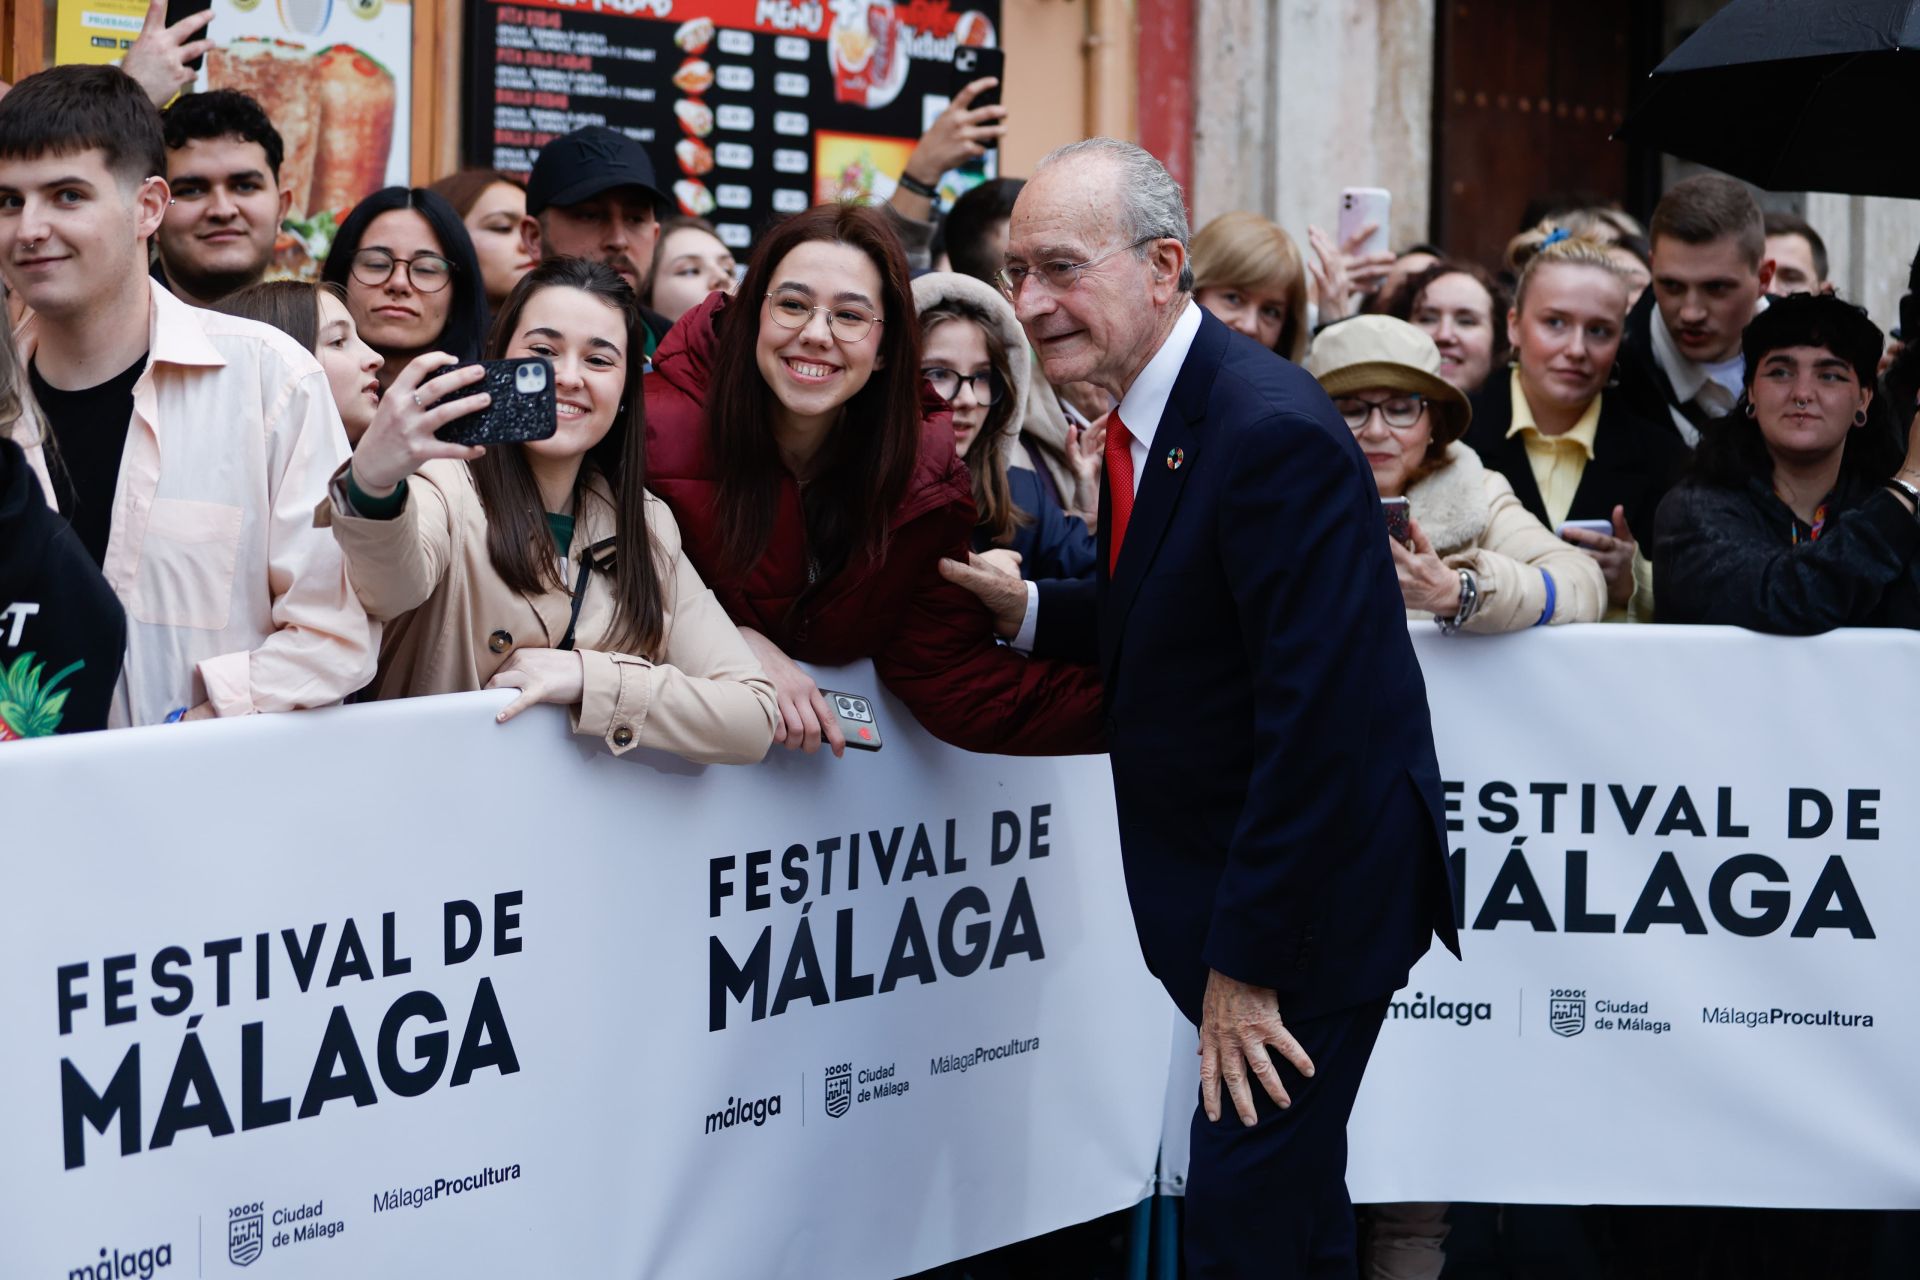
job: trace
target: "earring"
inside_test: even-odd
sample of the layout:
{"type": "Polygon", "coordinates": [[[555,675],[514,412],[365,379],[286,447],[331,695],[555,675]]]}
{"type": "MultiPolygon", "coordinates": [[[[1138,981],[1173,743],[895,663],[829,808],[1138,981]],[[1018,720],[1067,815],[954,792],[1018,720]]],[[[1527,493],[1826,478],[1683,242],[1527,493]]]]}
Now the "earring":
{"type": "Polygon", "coordinates": [[[1755,419],[1755,411],[1752,403],[1748,402],[1744,407],[1744,415],[1749,419],[1755,419]]]}
{"type": "Polygon", "coordinates": [[[1868,420],[1868,415],[1865,409],[1863,408],[1854,414],[1853,427],[1857,429],[1865,426],[1868,420]]]}

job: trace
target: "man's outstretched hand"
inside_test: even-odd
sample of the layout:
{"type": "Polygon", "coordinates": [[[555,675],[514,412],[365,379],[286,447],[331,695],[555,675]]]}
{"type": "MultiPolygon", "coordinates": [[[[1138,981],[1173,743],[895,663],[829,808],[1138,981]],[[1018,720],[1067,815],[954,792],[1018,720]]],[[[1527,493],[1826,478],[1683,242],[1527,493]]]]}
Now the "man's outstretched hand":
{"type": "Polygon", "coordinates": [[[1221,1117],[1220,1086],[1223,1079],[1241,1123],[1252,1128],[1258,1121],[1248,1078],[1249,1071],[1280,1108],[1292,1105],[1267,1048],[1273,1047],[1305,1077],[1314,1075],[1314,1066],[1303,1048],[1282,1023],[1274,990],[1243,983],[1211,970],[1203,999],[1200,1039],[1202,1105],[1209,1120],[1217,1122],[1221,1117]]]}

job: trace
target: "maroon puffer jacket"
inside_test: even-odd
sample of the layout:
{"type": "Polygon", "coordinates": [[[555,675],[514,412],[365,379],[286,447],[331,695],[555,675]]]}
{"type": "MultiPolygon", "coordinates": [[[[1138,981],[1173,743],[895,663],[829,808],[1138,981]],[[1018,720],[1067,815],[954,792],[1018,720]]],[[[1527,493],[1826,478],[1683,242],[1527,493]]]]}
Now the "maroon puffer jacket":
{"type": "Polygon", "coordinates": [[[709,456],[705,410],[716,317],[728,300],[717,294],[679,319],[661,345],[645,383],[649,489],[669,505],[680,528],[686,552],[737,625],[758,629],[795,660],[832,666],[871,657],[881,678],[935,737],[968,750],[1027,755],[1103,752],[1099,676],[1092,666],[1030,660],[994,642],[989,614],[976,598],[938,574],[939,558],[966,559],[976,518],[967,473],[955,453],[946,411],[929,409],[921,429],[919,456],[906,494],[892,517],[887,554],[878,564],[859,556],[796,611],[794,606],[806,585],[806,539],[798,486],[783,477],[769,549],[744,579],[719,573],[721,541],[714,512],[717,483],[709,456]]]}

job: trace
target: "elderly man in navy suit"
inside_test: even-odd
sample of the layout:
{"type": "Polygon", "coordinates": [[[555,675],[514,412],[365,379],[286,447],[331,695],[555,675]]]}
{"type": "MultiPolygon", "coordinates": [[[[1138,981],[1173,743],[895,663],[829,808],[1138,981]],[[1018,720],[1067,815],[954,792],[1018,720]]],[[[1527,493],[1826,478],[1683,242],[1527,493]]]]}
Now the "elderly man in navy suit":
{"type": "Polygon", "coordinates": [[[1003,283],[1052,383],[1091,382],[1111,394],[1097,583],[1028,585],[953,561],[942,570],[983,597],[1018,646],[1100,662],[1125,871],[1144,958],[1201,1034],[1202,1070],[1186,1199],[1189,1277],[1353,1277],[1355,1232],[1345,1186],[1346,1122],[1389,1001],[1436,932],[1457,952],[1439,783],[1426,701],[1369,467],[1348,428],[1310,375],[1215,320],[1192,300],[1186,215],[1180,189],[1152,156],[1128,143],[1097,138],[1058,149],[1039,166],[1014,207],[1003,283]]]}

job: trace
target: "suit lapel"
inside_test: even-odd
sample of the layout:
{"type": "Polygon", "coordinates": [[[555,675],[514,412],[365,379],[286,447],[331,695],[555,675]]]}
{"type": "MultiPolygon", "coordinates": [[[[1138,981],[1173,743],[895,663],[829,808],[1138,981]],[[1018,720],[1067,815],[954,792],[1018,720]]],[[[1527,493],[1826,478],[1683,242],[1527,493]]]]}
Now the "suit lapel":
{"type": "MultiPolygon", "coordinates": [[[[1226,328],[1203,311],[1202,322],[1179,373],[1142,464],[1143,469],[1122,547],[1108,589],[1101,598],[1100,629],[1102,670],[1109,682],[1120,647],[1121,634],[1143,581],[1154,559],[1188,479],[1200,462],[1204,437],[1198,429],[1225,343],[1226,328]]],[[[1107,495],[1103,494],[1100,542],[1104,566],[1110,537],[1107,495]]]]}

